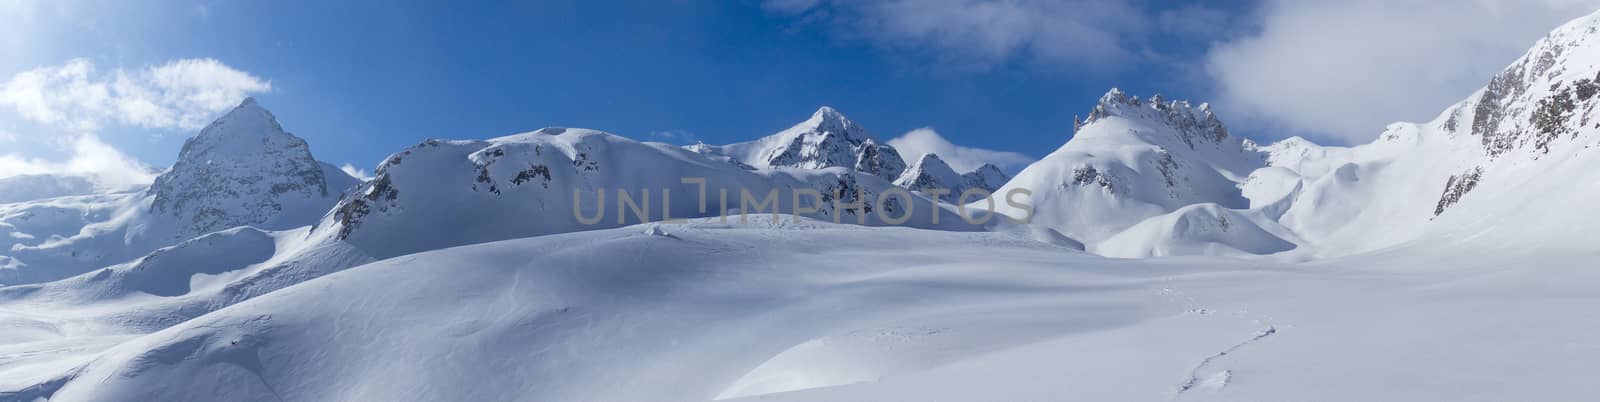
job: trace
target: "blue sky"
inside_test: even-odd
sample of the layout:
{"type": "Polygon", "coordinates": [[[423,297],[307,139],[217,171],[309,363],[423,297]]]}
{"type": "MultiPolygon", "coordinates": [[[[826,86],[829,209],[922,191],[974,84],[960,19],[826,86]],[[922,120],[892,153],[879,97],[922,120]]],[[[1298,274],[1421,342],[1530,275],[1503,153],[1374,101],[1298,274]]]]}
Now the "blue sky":
{"type": "MultiPolygon", "coordinates": [[[[1302,134],[1337,143],[1358,143],[1377,135],[1385,121],[1426,118],[1468,94],[1544,32],[1594,6],[1554,0],[1509,8],[1439,7],[1423,2],[1354,1],[1342,6],[1290,0],[1180,1],[889,0],[877,2],[843,0],[410,2],[406,1],[191,1],[112,2],[0,0],[0,16],[16,22],[11,40],[0,39],[0,79],[82,58],[103,79],[184,59],[208,59],[271,85],[269,90],[249,90],[324,161],[369,167],[388,154],[427,138],[484,138],[552,126],[592,127],[643,140],[724,143],[753,139],[801,121],[820,105],[832,105],[886,140],[926,126],[959,145],[1042,156],[1068,140],[1073,116],[1085,113],[1109,87],[1216,103],[1219,114],[1241,134],[1262,140],[1302,134]],[[1391,46],[1411,58],[1434,58],[1430,49],[1442,48],[1464,66],[1440,79],[1405,88],[1419,105],[1404,110],[1371,100],[1401,83],[1417,83],[1418,68],[1363,69],[1396,60],[1390,49],[1367,50],[1376,40],[1361,31],[1403,32],[1428,19],[1517,25],[1488,32],[1450,31],[1391,46]],[[1359,74],[1316,70],[1324,58],[1350,64],[1359,74]],[[1399,19],[1381,11],[1409,6],[1411,14],[1399,19]],[[1308,41],[1327,55],[1301,52],[1308,41]],[[1283,100],[1327,97],[1310,103],[1283,100]]],[[[65,138],[89,134],[151,166],[168,165],[192,129],[182,124],[133,124],[112,118],[86,129],[31,118],[14,102],[0,109],[0,142],[12,155],[49,160],[71,157],[65,138]]]]}

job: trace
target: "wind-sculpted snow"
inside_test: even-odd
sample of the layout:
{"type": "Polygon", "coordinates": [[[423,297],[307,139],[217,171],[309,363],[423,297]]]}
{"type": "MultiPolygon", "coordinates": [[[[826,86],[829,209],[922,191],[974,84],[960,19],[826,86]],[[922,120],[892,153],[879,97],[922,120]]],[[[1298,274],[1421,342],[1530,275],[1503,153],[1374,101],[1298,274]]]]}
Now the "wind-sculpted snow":
{"type": "Polygon", "coordinates": [[[51,401],[374,400],[705,400],[748,397],[764,400],[1051,400],[1066,394],[1097,400],[1285,400],[1313,396],[1337,399],[1559,399],[1588,390],[1587,366],[1596,358],[1593,322],[1558,318],[1600,313],[1585,285],[1599,279],[1570,256],[1514,257],[1484,251],[1395,254],[1308,265],[1202,259],[1137,261],[1104,259],[1008,235],[865,227],[783,219],[726,225],[709,218],[678,227],[658,224],[539,237],[425,252],[362,266],[259,297],[105,350],[76,368],[0,398],[49,397],[51,401]],[[1394,383],[1423,371],[1431,381],[1394,383]],[[919,245],[918,253],[894,252],[906,243],[919,245]],[[1426,267],[1397,274],[1394,267],[1426,267]]]}
{"type": "MultiPolygon", "coordinates": [[[[1147,219],[1097,244],[1093,251],[1103,256],[1121,258],[1139,258],[1192,255],[1227,256],[1267,255],[1294,249],[1296,245],[1282,238],[1286,233],[1285,229],[1277,228],[1278,234],[1262,228],[1261,224],[1242,213],[1211,204],[1199,204],[1185,207],[1168,214],[1147,219]]],[[[1263,220],[1266,224],[1276,227],[1276,223],[1263,220]]]]}

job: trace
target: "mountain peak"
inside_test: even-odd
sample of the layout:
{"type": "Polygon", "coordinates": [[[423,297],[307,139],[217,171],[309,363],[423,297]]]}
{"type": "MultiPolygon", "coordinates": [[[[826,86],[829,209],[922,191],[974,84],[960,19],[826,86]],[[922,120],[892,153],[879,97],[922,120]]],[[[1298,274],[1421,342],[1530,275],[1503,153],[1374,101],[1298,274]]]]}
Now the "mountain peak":
{"type": "Polygon", "coordinates": [[[259,147],[274,142],[293,142],[298,139],[285,132],[272,113],[257,103],[254,98],[246,98],[237,106],[205,127],[197,136],[186,142],[180,158],[185,154],[224,152],[238,154],[253,154],[259,152],[259,147]]]}
{"type": "Polygon", "coordinates": [[[924,153],[914,165],[919,166],[942,165],[946,168],[949,168],[948,164],[941,159],[936,153],[924,153]]]}
{"type": "Polygon", "coordinates": [[[1078,130],[1110,117],[1149,121],[1170,127],[1177,131],[1179,138],[1189,147],[1194,147],[1196,139],[1217,143],[1230,137],[1227,129],[1213,113],[1208,103],[1202,103],[1198,106],[1194,106],[1187,100],[1167,100],[1158,94],[1145,101],[1136,96],[1130,96],[1116,87],[1112,89],[1102,96],[1086,119],[1080,123],[1078,130]]]}
{"type": "Polygon", "coordinates": [[[864,140],[870,138],[859,126],[835,109],[829,106],[822,106],[808,119],[795,127],[802,128],[808,131],[823,133],[830,133],[844,135],[848,138],[859,140],[864,140]]]}
{"type": "Polygon", "coordinates": [[[147,192],[155,198],[150,208],[155,212],[178,216],[180,225],[175,235],[186,237],[235,226],[271,223],[294,205],[308,203],[319,204],[330,196],[329,175],[343,175],[337,169],[315,160],[304,140],[284,131],[273,115],[251,98],[246,98],[240,105],[207,126],[196,136],[187,140],[172,168],[158,176],[147,192]]]}
{"type": "Polygon", "coordinates": [[[818,117],[827,118],[843,118],[843,115],[834,108],[830,106],[824,105],[817,109],[813,115],[814,118],[818,117]]]}

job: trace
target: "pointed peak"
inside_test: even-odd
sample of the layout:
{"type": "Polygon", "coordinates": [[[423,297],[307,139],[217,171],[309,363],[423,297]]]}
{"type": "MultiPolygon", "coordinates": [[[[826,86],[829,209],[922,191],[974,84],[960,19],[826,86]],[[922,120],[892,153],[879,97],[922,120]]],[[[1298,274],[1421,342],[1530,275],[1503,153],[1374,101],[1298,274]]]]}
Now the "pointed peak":
{"type": "Polygon", "coordinates": [[[814,117],[843,117],[841,113],[834,108],[833,107],[824,105],[819,107],[813,114],[814,117]]]}
{"type": "Polygon", "coordinates": [[[180,153],[180,159],[191,158],[209,158],[214,156],[209,153],[220,152],[239,155],[247,155],[263,152],[258,149],[265,146],[305,146],[303,141],[285,132],[272,113],[259,105],[253,98],[246,98],[241,104],[210,123],[195,136],[186,141],[183,149],[180,153]]]}
{"type": "Polygon", "coordinates": [[[799,133],[808,132],[843,136],[849,143],[858,144],[872,138],[864,129],[846,117],[837,110],[829,106],[822,106],[808,119],[787,130],[792,133],[799,133]]]}
{"type": "Polygon", "coordinates": [[[1113,87],[1099,99],[1098,103],[1102,105],[1115,104],[1124,104],[1129,103],[1130,100],[1128,95],[1119,88],[1113,87]]]}
{"type": "Polygon", "coordinates": [[[821,106],[806,122],[807,125],[823,131],[842,131],[845,129],[853,127],[854,123],[837,110],[829,106],[821,106]]]}
{"type": "Polygon", "coordinates": [[[937,155],[933,153],[924,153],[917,161],[912,169],[925,172],[935,169],[939,171],[948,171],[954,173],[953,169],[937,155]]]}
{"type": "Polygon", "coordinates": [[[968,173],[970,174],[979,173],[987,173],[991,172],[996,173],[1003,173],[1003,171],[995,165],[991,163],[985,163],[968,173]]]}
{"type": "MultiPolygon", "coordinates": [[[[266,121],[276,125],[276,118],[256,101],[254,97],[246,97],[240,104],[215,121],[210,125],[217,125],[225,121],[236,120],[266,121]]],[[[210,131],[209,128],[201,132],[210,131]]]]}

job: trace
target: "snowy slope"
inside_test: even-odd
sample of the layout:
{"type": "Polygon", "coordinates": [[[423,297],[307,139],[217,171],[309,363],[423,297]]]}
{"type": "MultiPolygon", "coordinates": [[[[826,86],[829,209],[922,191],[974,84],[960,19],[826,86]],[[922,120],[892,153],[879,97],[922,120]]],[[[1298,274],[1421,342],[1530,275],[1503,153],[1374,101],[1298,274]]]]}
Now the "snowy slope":
{"type": "Polygon", "coordinates": [[[1197,255],[1235,257],[1253,255],[1266,255],[1295,249],[1297,245],[1284,239],[1288,234],[1265,228],[1244,213],[1227,209],[1214,204],[1194,204],[1170,213],[1145,220],[1095,245],[1091,251],[1103,256],[1119,258],[1138,258],[1197,255]]]}
{"type": "Polygon", "coordinates": [[[1323,147],[1295,138],[1264,148],[1277,172],[1258,172],[1259,182],[1251,184],[1267,203],[1273,194],[1299,187],[1297,194],[1282,202],[1288,206],[1279,222],[1316,247],[1318,255],[1346,255],[1422,242],[1455,241],[1464,238],[1493,238],[1500,242],[1580,249],[1593,247],[1580,240],[1577,228],[1599,224],[1582,201],[1598,193],[1590,183],[1596,183],[1594,146],[1600,143],[1600,128],[1595,109],[1600,70],[1595,64],[1600,58],[1600,17],[1591,14],[1558,28],[1467,99],[1447,109],[1429,123],[1394,123],[1373,143],[1352,147],[1323,147]],[[1572,228],[1572,236],[1553,236],[1572,228]]]}
{"type": "Polygon", "coordinates": [[[151,251],[209,232],[247,225],[269,230],[283,230],[316,223],[340,197],[342,191],[358,182],[330,164],[315,161],[304,141],[284,131],[273,116],[250,98],[187,141],[174,166],[161,174],[149,188],[135,193],[66,197],[0,206],[0,247],[0,284],[30,283],[59,279],[143,256],[151,251]]]}
{"type": "Polygon", "coordinates": [[[1515,266],[1530,256],[1470,252],[1393,254],[1300,267],[1224,260],[1109,260],[1004,235],[788,222],[725,225],[707,219],[687,226],[641,226],[530,238],[427,252],[354,268],[250,300],[159,332],[120,343],[63,375],[7,395],[14,400],[48,396],[52,401],[141,400],[702,400],[749,397],[777,400],[1054,400],[1065,394],[1100,400],[1285,400],[1316,396],[1343,400],[1406,399],[1488,400],[1561,398],[1588,392],[1587,366],[1599,355],[1592,320],[1570,319],[1600,312],[1584,284],[1600,278],[1572,264],[1587,256],[1544,255],[1532,269],[1515,266]],[[1395,267],[1430,267],[1426,275],[1393,273],[1395,267]],[[918,254],[892,251],[904,242],[923,246],[918,254]]]}

